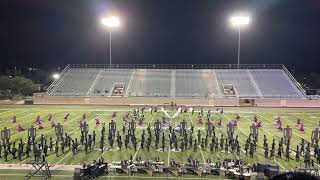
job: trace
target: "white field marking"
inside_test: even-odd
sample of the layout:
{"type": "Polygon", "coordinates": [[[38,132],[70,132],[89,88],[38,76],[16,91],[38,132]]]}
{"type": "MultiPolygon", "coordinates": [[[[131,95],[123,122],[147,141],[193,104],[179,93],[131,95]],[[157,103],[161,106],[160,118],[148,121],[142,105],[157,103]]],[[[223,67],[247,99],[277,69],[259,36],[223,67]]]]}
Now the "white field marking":
{"type": "MultiPolygon", "coordinates": [[[[108,143],[107,146],[104,146],[103,149],[104,150],[102,154],[101,152],[101,155],[97,158],[97,162],[99,159],[100,158],[106,153],[104,152],[108,152],[107,151],[110,147],[110,146],[108,143]],[[106,147],[107,147],[107,148],[106,149],[106,147]]],[[[118,138],[115,138],[115,142],[117,139],[118,138]]],[[[127,111],[126,110],[126,112],[127,112],[127,111]]],[[[139,147],[140,147],[140,146],[139,145],[139,147]]],[[[100,150],[101,150],[101,149],[100,148],[100,150]]]]}
{"type": "MultiPolygon", "coordinates": [[[[69,131],[69,135],[73,134],[74,132],[78,130],[78,128],[76,128],[70,132],[69,131]]],[[[78,118],[72,118],[74,119],[69,119],[71,120],[66,123],[72,122],[74,122],[72,121],[78,118]]],[[[27,159],[28,158],[24,159],[24,160],[20,162],[21,164],[25,162],[27,159]]],[[[53,138],[53,142],[55,139],[56,138],[53,138]]],[[[52,129],[50,131],[54,130],[56,129],[52,129]]],[[[27,141],[24,141],[25,144],[27,141]]],[[[36,138],[37,139],[39,136],[36,137],[36,138]]],[[[87,113],[89,114],[92,112],[87,113]]],[[[80,144],[78,147],[81,146],[80,144]]],[[[51,154],[53,154],[52,152],[51,154]]]]}
{"type": "MultiPolygon", "coordinates": [[[[273,137],[277,138],[277,136],[276,136],[264,128],[263,127],[262,125],[261,129],[269,134],[273,137]]],[[[247,119],[250,123],[251,122],[250,119],[249,119],[245,117],[243,118],[247,119]]],[[[242,120],[242,115],[241,118],[242,120]]]]}
{"type": "MultiPolygon", "coordinates": [[[[27,132],[27,128],[25,131],[23,131],[16,133],[10,137],[12,137],[22,133],[27,132]]],[[[44,133],[47,134],[49,132],[44,133]]],[[[56,114],[58,113],[53,113],[56,114]]],[[[29,122],[31,121],[26,121],[29,122]]],[[[20,124],[22,124],[21,122],[20,124]]],[[[52,131],[51,129],[50,131],[52,131]]],[[[26,140],[25,142],[27,142],[26,140]]],[[[39,114],[39,113],[38,112],[38,114],[39,114]]],[[[37,138],[37,137],[36,136],[36,138],[37,138]]]]}
{"type": "MultiPolygon", "coordinates": [[[[103,147],[104,149],[103,153],[97,158],[97,162],[99,159],[100,158],[101,158],[110,147],[110,145],[107,146],[109,147],[105,146],[103,147]]],[[[115,141],[117,139],[116,137],[115,141]]],[[[100,150],[101,152],[101,149],[100,150]]]]}
{"type": "MultiPolygon", "coordinates": [[[[221,133],[219,134],[224,134],[220,129],[220,127],[215,126],[215,128],[221,133]]],[[[219,159],[220,159],[219,151],[217,152],[216,152],[219,159]]]]}
{"type": "MultiPolygon", "coordinates": [[[[61,162],[71,154],[72,154],[72,151],[70,152],[56,163],[56,164],[53,165],[53,167],[59,165],[60,161],[61,162]]],[[[78,147],[76,148],[78,148],[82,145],[78,145],[78,147]]]]}
{"type": "MultiPolygon", "coordinates": [[[[281,116],[280,115],[278,116],[274,116],[274,114],[273,117],[276,118],[280,116],[281,118],[282,117],[285,119],[289,119],[289,115],[290,116],[298,118],[300,117],[294,115],[290,113],[291,114],[288,114],[281,116]]],[[[311,121],[309,121],[305,119],[302,119],[312,123],[317,124],[311,121]]],[[[306,129],[311,129],[305,126],[303,127],[306,129]]],[[[268,114],[271,114],[272,115],[271,113],[268,114]]]]}
{"type": "MultiPolygon", "coordinates": [[[[73,152],[70,152],[61,159],[54,165],[52,166],[55,167],[56,166],[66,158],[73,152]]],[[[77,146],[80,147],[80,146],[81,145],[77,146]]]]}
{"type": "MultiPolygon", "coordinates": [[[[268,130],[263,128],[263,127],[261,127],[262,129],[263,130],[269,133],[270,134],[276,139],[280,140],[282,138],[276,135],[271,134],[268,130]]],[[[290,147],[290,149],[293,151],[295,151],[294,146],[293,148],[291,144],[290,147]]],[[[265,116],[264,118],[266,119],[265,116]]],[[[302,157],[302,156],[301,155],[301,157],[302,157]]]]}
{"type": "MultiPolygon", "coordinates": [[[[1,122],[6,123],[12,123],[12,117],[15,115],[10,114],[10,115],[2,117],[0,117],[1,122]]],[[[22,118],[23,118],[32,114],[28,113],[29,114],[21,117],[22,118]]],[[[20,114],[21,113],[22,115],[23,112],[18,113],[20,114]]]]}
{"type": "MultiPolygon", "coordinates": [[[[70,124],[68,123],[73,122],[78,119],[78,117],[76,118],[70,119],[66,121],[64,121],[64,124],[70,124]]],[[[43,134],[43,135],[47,134],[52,131],[56,129],[54,128],[50,129],[52,130],[47,131],[44,133],[43,134]]],[[[68,133],[71,134],[78,129],[76,128],[72,131],[68,133]]],[[[20,132],[14,135],[16,135],[24,132],[26,131],[21,131],[23,132],[20,132]]],[[[38,136],[37,135],[35,140],[40,137],[38,136]]],[[[27,141],[24,141],[25,144],[27,141]]],[[[87,113],[89,114],[92,112],[87,113]]],[[[56,112],[55,114],[57,114],[56,112]]]]}
{"type": "Polygon", "coordinates": [[[9,113],[7,112],[11,112],[13,111],[6,109],[8,110],[4,110],[3,112],[0,112],[0,114],[9,113]]]}
{"type": "Polygon", "coordinates": [[[283,169],[285,169],[283,165],[281,165],[274,157],[274,161],[283,169]]]}
{"type": "MultiPolygon", "coordinates": [[[[261,129],[268,133],[273,137],[274,137],[274,138],[279,140],[280,138],[278,136],[274,135],[270,132],[264,128],[262,126],[261,129]]],[[[274,160],[278,165],[279,163],[279,167],[280,166],[284,169],[285,169],[283,165],[282,165],[277,161],[274,159],[274,160]]],[[[294,151],[295,149],[292,148],[292,146],[290,146],[290,149],[294,151]]],[[[259,147],[262,149],[264,149],[262,147],[258,146],[259,147]]],[[[250,122],[250,119],[246,118],[244,119],[248,119],[250,122]]]]}
{"type": "MultiPolygon", "coordinates": [[[[138,179],[164,179],[162,180],[167,179],[178,179],[195,180],[212,180],[212,178],[202,178],[204,177],[199,178],[189,177],[190,178],[186,177],[153,177],[143,176],[139,176],[138,179]]],[[[107,179],[112,178],[110,179],[125,178],[131,179],[135,176],[99,176],[103,178],[109,178],[107,179]]],[[[24,178],[25,174],[0,174],[0,176],[23,176],[24,178]]],[[[61,175],[51,175],[54,177],[72,177],[71,173],[70,175],[65,175],[59,174],[61,175]]]]}
{"type": "MultiPolygon", "coordinates": [[[[304,118],[301,120],[306,121],[309,123],[315,124],[317,127],[319,124],[304,118]]],[[[297,118],[301,118],[297,116],[292,114],[291,116],[293,116],[297,118]]],[[[319,117],[312,116],[309,118],[317,118],[319,117]]],[[[305,115],[309,115],[307,114],[301,114],[305,116],[305,115]]],[[[310,128],[305,127],[305,128],[310,129],[310,128]]]]}
{"type": "MultiPolygon", "coordinates": [[[[72,118],[74,119],[66,120],[68,121],[64,124],[68,124],[70,122],[75,122],[73,121],[79,118],[72,118]]],[[[51,130],[44,132],[46,133],[42,133],[43,135],[47,134],[52,131],[56,129],[54,128],[49,129],[51,130]]],[[[70,135],[74,133],[77,129],[76,127],[75,129],[68,133],[70,135]]],[[[35,140],[39,138],[40,137],[42,136],[36,136],[35,140]]],[[[24,132],[24,131],[20,132],[17,134],[24,132]]],[[[24,141],[25,144],[27,141],[24,141]]],[[[55,139],[56,138],[52,139],[55,140],[55,139]]]]}
{"type": "MultiPolygon", "coordinates": [[[[223,113],[224,118],[225,116],[230,122],[231,119],[223,113]]],[[[236,128],[240,130],[238,131],[242,131],[240,132],[246,136],[246,134],[240,129],[242,128],[236,128]]],[[[239,158],[237,154],[235,154],[237,158],[238,160],[239,158]]]]}
{"type": "MultiPolygon", "coordinates": [[[[203,160],[204,164],[206,162],[205,159],[205,157],[204,156],[200,145],[197,146],[199,147],[203,160]]],[[[189,118],[191,122],[192,124],[193,122],[193,121],[190,115],[190,112],[188,112],[189,118]]],[[[196,138],[197,136],[196,131],[194,131],[194,134],[196,138]]],[[[199,143],[198,141],[197,143],[199,143]]]]}
{"type": "MultiPolygon", "coordinates": [[[[297,136],[303,139],[305,139],[305,138],[299,135],[293,131],[292,130],[292,134],[297,136]]],[[[269,122],[273,123],[273,122],[265,117],[261,114],[260,113],[260,117],[262,117],[269,122]]]]}
{"type": "MultiPolygon", "coordinates": [[[[16,127],[16,124],[17,124],[19,119],[23,119],[29,116],[34,115],[34,113],[30,114],[29,114],[18,118],[17,116],[17,123],[14,123],[15,125],[8,127],[8,129],[10,129],[16,127]]],[[[28,123],[32,121],[34,121],[34,119],[29,120],[25,121],[24,121],[18,124],[23,124],[28,123]]]]}
{"type": "MultiPolygon", "coordinates": [[[[133,157],[133,160],[135,160],[137,154],[141,146],[141,142],[140,140],[140,144],[133,157]]],[[[154,118],[156,113],[154,113],[152,118],[151,121],[152,122],[154,118]]],[[[147,122],[150,123],[150,120],[147,122]]]]}
{"type": "Polygon", "coordinates": [[[167,159],[168,163],[168,167],[170,164],[170,153],[171,151],[170,144],[169,142],[168,155],[168,161],[167,159]]]}
{"type": "MultiPolygon", "coordinates": [[[[48,110],[46,109],[38,109],[35,111],[40,112],[48,112],[52,111],[57,112],[83,112],[87,110],[85,109],[67,109],[69,110],[57,109],[48,110]]],[[[98,112],[96,111],[101,112],[123,112],[132,111],[132,109],[91,109],[88,111],[93,112],[98,112]]],[[[23,111],[21,110],[16,110],[19,111],[23,111]]],[[[0,109],[0,110],[4,110],[2,109],[0,109]]],[[[27,111],[29,110],[24,110],[27,111]]],[[[33,114],[32,112],[31,114],[33,114]]]]}
{"type": "Polygon", "coordinates": [[[105,113],[98,113],[97,115],[101,116],[108,115],[113,115],[109,113],[107,113],[103,114],[105,113]]]}

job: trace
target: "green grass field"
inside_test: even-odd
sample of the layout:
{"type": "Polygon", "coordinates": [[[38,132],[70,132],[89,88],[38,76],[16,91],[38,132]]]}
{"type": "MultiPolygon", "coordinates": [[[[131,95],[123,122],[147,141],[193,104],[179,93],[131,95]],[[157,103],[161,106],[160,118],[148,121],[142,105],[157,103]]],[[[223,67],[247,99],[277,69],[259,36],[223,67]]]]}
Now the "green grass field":
{"type": "MultiPolygon", "coordinates": [[[[199,160],[204,163],[205,159],[210,158],[214,163],[216,159],[233,158],[237,156],[230,153],[226,154],[222,152],[215,153],[211,153],[209,147],[205,149],[199,149],[195,152],[190,148],[182,152],[176,152],[169,150],[169,139],[167,135],[166,148],[164,152],[156,150],[154,146],[154,139],[149,152],[145,149],[138,148],[136,152],[131,144],[128,149],[123,148],[122,151],[116,150],[106,150],[102,155],[99,146],[100,134],[101,126],[96,126],[94,119],[98,117],[107,124],[112,119],[111,114],[116,110],[117,116],[115,119],[117,123],[117,130],[121,131],[123,117],[126,112],[131,111],[135,107],[71,106],[61,106],[0,106],[0,128],[7,127],[11,130],[11,141],[16,141],[17,146],[20,138],[27,141],[27,131],[21,132],[17,132],[17,127],[20,123],[25,129],[35,124],[35,117],[39,114],[46,127],[42,130],[37,130],[38,138],[42,133],[48,139],[51,137],[55,138],[54,128],[51,128],[50,123],[47,119],[48,115],[52,113],[55,123],[59,122],[64,126],[64,130],[74,138],[80,139],[79,121],[84,113],[86,113],[91,133],[94,129],[97,133],[96,144],[92,151],[86,154],[81,146],[79,152],[75,155],[68,151],[56,158],[54,151],[46,158],[51,165],[79,165],[85,163],[90,163],[101,156],[106,160],[110,162],[119,161],[123,159],[129,159],[130,153],[134,156],[142,156],[142,159],[154,159],[157,155],[167,164],[173,159],[181,163],[186,162],[189,155],[199,160]],[[11,119],[14,115],[17,116],[17,124],[12,124],[11,119]],[[66,113],[70,113],[70,118],[66,121],[63,119],[66,113]]],[[[242,150],[240,157],[249,163],[266,162],[279,165],[283,169],[287,170],[298,167],[304,167],[303,158],[298,162],[291,160],[287,163],[284,159],[284,154],[282,159],[278,158],[272,160],[264,158],[263,141],[263,135],[267,136],[270,149],[271,147],[272,139],[275,138],[276,142],[282,137],[283,132],[276,129],[276,117],[280,116],[284,127],[288,125],[293,128],[293,135],[291,143],[291,149],[295,150],[296,146],[301,142],[301,137],[310,141],[311,132],[314,128],[319,127],[320,115],[320,109],[312,108],[287,109],[273,108],[224,108],[224,114],[214,113],[211,118],[214,122],[221,117],[223,120],[223,126],[217,128],[216,133],[218,137],[222,134],[226,135],[226,125],[229,120],[234,119],[238,112],[241,118],[235,131],[235,135],[238,135],[241,147],[244,151],[244,144],[250,132],[249,126],[252,122],[254,113],[262,122],[262,127],[259,131],[259,137],[258,148],[254,158],[248,158],[242,150]],[[303,120],[305,127],[305,132],[301,132],[296,128],[295,124],[298,117],[303,120]]],[[[177,117],[171,121],[172,124],[177,124],[184,119],[188,122],[188,130],[192,121],[196,125],[195,129],[201,129],[202,133],[202,137],[205,137],[205,126],[197,124],[197,112],[192,117],[191,113],[180,113],[177,117]]],[[[145,122],[143,126],[137,126],[136,134],[139,142],[141,137],[142,129],[146,128],[149,122],[153,124],[157,119],[161,120],[164,113],[160,111],[151,114],[146,107],[145,118],[145,122]]],[[[12,159],[10,154],[8,163],[26,163],[25,155],[22,161],[12,159]]],[[[7,171],[1,170],[0,175],[1,179],[6,179],[5,174],[11,174],[7,171]]],[[[168,110],[170,116],[176,112],[168,110]]],[[[293,151],[290,158],[295,159],[293,151]]],[[[0,163],[5,164],[2,156],[0,163]]],[[[314,164],[316,168],[320,167],[318,164],[314,164]]],[[[206,112],[209,108],[202,108],[206,112]]],[[[55,179],[60,179],[58,174],[55,179]]],[[[201,108],[195,108],[198,112],[201,108]]],[[[193,138],[197,138],[194,133],[193,138]]]]}

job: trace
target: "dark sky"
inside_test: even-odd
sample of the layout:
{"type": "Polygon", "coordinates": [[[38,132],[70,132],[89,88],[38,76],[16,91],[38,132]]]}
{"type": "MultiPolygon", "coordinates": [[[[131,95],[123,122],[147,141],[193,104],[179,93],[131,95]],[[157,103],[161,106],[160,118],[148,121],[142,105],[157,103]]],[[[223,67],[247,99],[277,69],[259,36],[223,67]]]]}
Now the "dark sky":
{"type": "Polygon", "coordinates": [[[243,11],[250,12],[252,16],[252,24],[242,31],[242,43],[241,62],[247,64],[282,63],[292,68],[302,71],[320,71],[320,0],[314,0],[176,0],[48,0],[1,0],[0,5],[0,52],[1,66],[34,64],[52,66],[71,63],[109,63],[108,31],[100,25],[100,17],[110,14],[115,14],[121,17],[122,28],[113,33],[113,62],[135,64],[143,63],[158,64],[222,64],[236,63],[237,57],[237,30],[231,28],[228,22],[228,17],[235,11],[243,11]]]}

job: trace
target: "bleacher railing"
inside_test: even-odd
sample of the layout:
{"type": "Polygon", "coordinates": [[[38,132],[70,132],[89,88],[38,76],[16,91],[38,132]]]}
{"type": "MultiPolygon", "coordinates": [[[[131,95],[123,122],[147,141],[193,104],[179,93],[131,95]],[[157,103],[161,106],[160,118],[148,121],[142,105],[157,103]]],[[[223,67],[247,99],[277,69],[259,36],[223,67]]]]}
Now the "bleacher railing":
{"type": "Polygon", "coordinates": [[[112,64],[111,66],[108,64],[69,64],[68,66],[71,68],[98,68],[107,69],[111,68],[118,69],[282,69],[284,65],[280,64],[240,64],[238,67],[238,64],[112,64]]]}
{"type": "Polygon", "coordinates": [[[55,79],[50,85],[47,89],[46,92],[46,93],[50,92],[50,91],[55,85],[62,77],[66,71],[70,68],[70,65],[67,65],[59,75],[59,78],[55,79]]]}
{"type": "Polygon", "coordinates": [[[299,82],[295,79],[287,68],[283,65],[283,68],[282,68],[286,73],[288,76],[296,86],[303,95],[305,98],[306,96],[306,92],[302,87],[299,82]]]}

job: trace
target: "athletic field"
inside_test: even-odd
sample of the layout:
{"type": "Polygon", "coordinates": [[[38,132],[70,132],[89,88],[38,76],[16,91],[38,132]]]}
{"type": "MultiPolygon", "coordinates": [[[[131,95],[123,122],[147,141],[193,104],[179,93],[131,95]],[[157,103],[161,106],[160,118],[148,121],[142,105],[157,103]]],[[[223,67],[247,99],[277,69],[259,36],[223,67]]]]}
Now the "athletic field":
{"type": "MultiPolygon", "coordinates": [[[[47,159],[53,169],[65,165],[81,165],[84,163],[90,163],[101,156],[110,163],[125,159],[129,159],[130,155],[136,156],[141,156],[143,160],[152,160],[157,156],[168,165],[169,161],[174,159],[179,163],[185,163],[189,155],[203,163],[209,157],[214,163],[219,157],[222,161],[225,158],[236,158],[236,155],[230,153],[226,155],[223,151],[216,153],[211,153],[209,147],[195,151],[188,144],[188,150],[181,152],[174,152],[169,149],[169,138],[167,134],[166,145],[167,147],[165,151],[156,150],[154,146],[154,135],[149,153],[146,148],[141,149],[139,145],[136,152],[130,142],[128,150],[123,146],[121,151],[117,148],[109,149],[107,140],[105,150],[102,154],[99,145],[101,126],[96,126],[95,119],[98,118],[107,124],[110,122],[112,113],[117,112],[116,118],[114,118],[117,123],[117,131],[120,131],[123,123],[123,117],[126,112],[133,110],[134,106],[130,107],[78,106],[63,106],[59,105],[49,106],[34,106],[0,106],[0,130],[7,126],[11,131],[11,142],[15,141],[17,148],[20,137],[26,143],[28,131],[18,132],[17,127],[20,123],[24,128],[28,128],[33,125],[37,127],[35,120],[37,115],[40,115],[42,121],[45,125],[45,128],[41,130],[37,129],[37,140],[38,142],[42,133],[49,143],[49,137],[56,138],[54,128],[51,128],[51,124],[47,119],[49,114],[51,114],[55,123],[61,123],[65,130],[71,137],[80,140],[80,134],[79,121],[86,112],[90,130],[90,135],[94,129],[97,132],[96,143],[92,151],[86,154],[83,147],[79,147],[80,151],[74,155],[67,148],[63,155],[59,150],[60,156],[56,157],[54,151],[49,153],[47,159]],[[17,123],[13,124],[11,120],[13,116],[17,116],[17,123]],[[68,120],[64,120],[65,114],[70,114],[68,120]]],[[[226,138],[226,125],[231,119],[235,119],[237,112],[241,118],[235,131],[235,135],[239,136],[241,151],[240,158],[251,164],[259,162],[266,162],[279,165],[281,169],[288,170],[298,167],[304,167],[303,157],[301,157],[299,163],[295,161],[295,150],[297,145],[301,142],[301,137],[310,142],[311,131],[315,128],[319,127],[320,115],[320,108],[308,109],[300,108],[291,109],[269,108],[224,108],[224,113],[222,114],[215,112],[216,107],[211,108],[212,113],[211,120],[214,121],[222,117],[223,123],[222,127],[216,127],[216,136],[220,138],[222,133],[226,138]],[[288,124],[293,130],[293,136],[291,142],[291,160],[286,163],[283,152],[282,158],[267,159],[264,157],[263,142],[263,135],[267,136],[270,152],[272,139],[276,139],[276,151],[277,153],[278,141],[284,133],[276,128],[276,119],[279,115],[285,128],[288,124]],[[258,149],[253,158],[246,157],[244,150],[244,144],[249,135],[253,117],[255,113],[262,122],[262,128],[259,129],[259,134],[258,149]],[[296,126],[296,122],[299,117],[304,124],[305,131],[301,133],[296,126]]],[[[179,113],[170,123],[178,125],[184,118],[188,123],[188,132],[192,121],[194,123],[196,133],[197,129],[201,129],[201,137],[205,138],[205,127],[197,123],[198,112],[200,111],[200,107],[195,107],[195,112],[193,116],[191,112],[179,113]]],[[[150,113],[149,107],[146,107],[144,125],[140,126],[137,125],[136,136],[139,144],[141,136],[142,130],[146,128],[149,122],[152,125],[158,119],[161,121],[165,113],[158,109],[157,113],[150,113]]],[[[26,172],[22,170],[16,171],[0,170],[0,175],[1,179],[10,179],[14,176],[23,178],[26,172]]],[[[12,155],[9,155],[7,164],[16,163],[17,167],[21,166],[26,162],[25,155],[21,161],[12,159],[12,155]]],[[[59,172],[55,179],[66,179],[71,178],[72,170],[66,176],[63,172],[59,172]]],[[[170,117],[177,113],[175,109],[166,108],[170,117]]],[[[9,165],[5,165],[2,152],[2,158],[0,159],[1,169],[5,169],[9,165]]],[[[204,115],[209,108],[203,107],[204,115]]],[[[110,179],[115,178],[116,174],[111,174],[110,179]]],[[[320,165],[315,164],[315,168],[320,167],[320,165]]],[[[196,139],[195,133],[192,139],[196,139]]],[[[123,141],[125,139],[121,132],[123,141]]],[[[116,142],[113,147],[117,147],[116,142]]],[[[129,117],[132,118],[132,112],[129,117]]],[[[34,159],[32,154],[30,158],[34,159]]],[[[313,147],[311,151],[313,155],[313,147]]]]}

